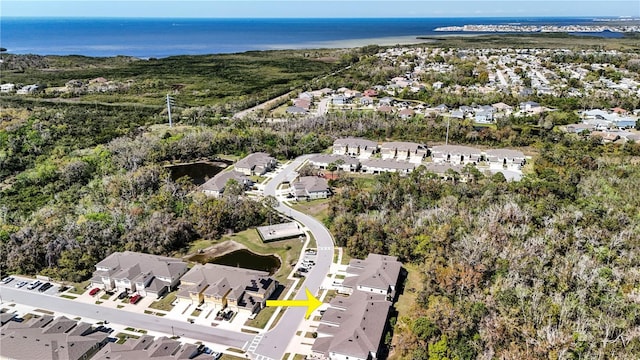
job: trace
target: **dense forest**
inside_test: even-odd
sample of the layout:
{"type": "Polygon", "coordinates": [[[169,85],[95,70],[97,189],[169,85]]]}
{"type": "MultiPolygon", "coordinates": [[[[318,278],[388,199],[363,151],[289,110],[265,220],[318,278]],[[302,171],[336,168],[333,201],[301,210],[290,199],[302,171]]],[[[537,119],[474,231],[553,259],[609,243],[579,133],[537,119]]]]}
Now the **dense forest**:
{"type": "Polygon", "coordinates": [[[403,261],[418,264],[424,283],[410,317],[397,319],[395,347],[403,358],[420,359],[523,358],[636,359],[640,353],[640,289],[640,252],[640,199],[635,192],[640,171],[637,158],[627,154],[638,145],[606,146],[564,135],[557,142],[544,144],[534,165],[534,171],[519,182],[505,182],[503,176],[479,177],[467,183],[443,182],[422,168],[405,177],[389,174],[379,175],[372,184],[343,178],[341,191],[330,202],[330,226],[338,245],[346,246],[352,256],[363,257],[370,252],[394,254],[403,261]]]}

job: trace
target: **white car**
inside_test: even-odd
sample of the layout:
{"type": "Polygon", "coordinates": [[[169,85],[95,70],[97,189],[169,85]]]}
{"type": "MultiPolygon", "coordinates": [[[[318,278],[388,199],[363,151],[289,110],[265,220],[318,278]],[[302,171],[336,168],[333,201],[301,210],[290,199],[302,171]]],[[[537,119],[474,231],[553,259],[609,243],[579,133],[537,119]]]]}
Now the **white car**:
{"type": "Polygon", "coordinates": [[[22,281],[18,283],[14,286],[17,288],[21,288],[25,286],[26,284],[27,286],[27,282],[26,281],[22,281]]]}

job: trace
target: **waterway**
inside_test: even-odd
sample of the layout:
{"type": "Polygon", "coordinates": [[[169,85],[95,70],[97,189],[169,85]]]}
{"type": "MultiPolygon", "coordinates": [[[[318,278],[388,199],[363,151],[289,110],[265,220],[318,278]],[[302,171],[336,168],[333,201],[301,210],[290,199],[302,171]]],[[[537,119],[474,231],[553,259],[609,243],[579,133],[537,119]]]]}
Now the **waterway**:
{"type": "Polygon", "coordinates": [[[172,180],[175,181],[184,176],[188,176],[194,185],[202,185],[209,179],[213,177],[229,165],[226,162],[220,161],[213,162],[205,161],[191,163],[171,165],[166,167],[170,170],[172,180]]]}

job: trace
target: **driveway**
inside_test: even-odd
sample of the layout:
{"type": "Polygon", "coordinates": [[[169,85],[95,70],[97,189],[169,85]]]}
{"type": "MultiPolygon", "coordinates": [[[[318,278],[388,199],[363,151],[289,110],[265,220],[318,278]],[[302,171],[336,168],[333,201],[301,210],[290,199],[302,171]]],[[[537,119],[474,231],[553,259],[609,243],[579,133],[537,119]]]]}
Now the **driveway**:
{"type": "MultiPolygon", "coordinates": [[[[317,295],[324,280],[329,272],[334,257],[334,248],[332,236],[322,223],[312,217],[302,213],[279,202],[276,210],[291,217],[308,228],[316,240],[317,244],[317,251],[316,264],[309,270],[302,285],[294,299],[306,299],[305,288],[309,288],[310,292],[317,295]]],[[[288,307],[284,312],[276,327],[257,338],[259,342],[253,351],[257,358],[282,359],[289,343],[295,336],[297,330],[304,319],[306,308],[300,307],[288,307]]],[[[287,165],[264,186],[264,194],[275,196],[277,187],[282,181],[291,181],[296,176],[295,169],[302,165],[304,161],[314,155],[303,155],[287,165]]]]}

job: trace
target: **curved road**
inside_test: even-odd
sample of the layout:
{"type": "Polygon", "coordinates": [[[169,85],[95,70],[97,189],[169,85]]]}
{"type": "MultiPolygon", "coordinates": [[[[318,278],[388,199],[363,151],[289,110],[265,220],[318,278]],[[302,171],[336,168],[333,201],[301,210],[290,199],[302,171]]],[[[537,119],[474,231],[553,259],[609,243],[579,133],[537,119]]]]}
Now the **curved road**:
{"type": "MultiPolygon", "coordinates": [[[[316,239],[318,249],[316,263],[309,271],[302,285],[294,299],[306,299],[305,288],[309,289],[312,293],[317,295],[321,284],[330,270],[330,266],[333,261],[334,251],[333,239],[331,235],[321,222],[312,217],[279,203],[277,210],[284,214],[288,215],[308,228],[316,239]]],[[[282,359],[288,344],[294,337],[299,326],[303,320],[307,308],[297,307],[291,307],[286,309],[278,324],[271,330],[265,333],[257,347],[253,352],[259,358],[282,359]]],[[[295,159],[277,174],[265,187],[264,194],[275,196],[278,185],[284,181],[291,181],[296,175],[295,170],[307,159],[313,155],[305,155],[295,159]]]]}

